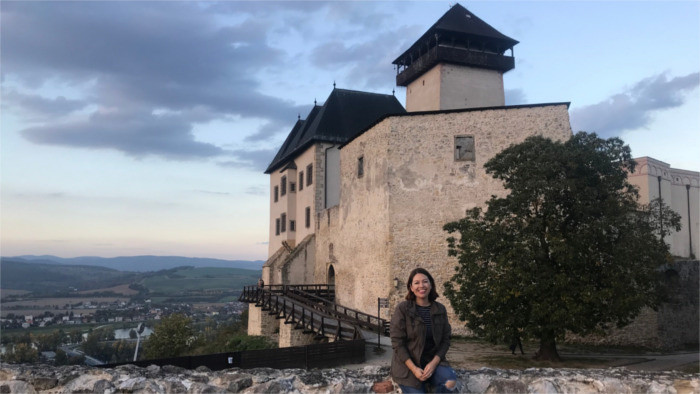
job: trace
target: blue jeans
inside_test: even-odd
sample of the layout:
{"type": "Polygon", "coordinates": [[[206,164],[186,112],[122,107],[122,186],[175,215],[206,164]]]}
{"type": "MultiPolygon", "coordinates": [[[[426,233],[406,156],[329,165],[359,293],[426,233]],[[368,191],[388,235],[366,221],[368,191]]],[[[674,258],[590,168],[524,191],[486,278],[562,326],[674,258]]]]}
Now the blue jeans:
{"type": "Polygon", "coordinates": [[[434,389],[434,393],[450,393],[454,392],[455,385],[452,390],[448,389],[445,385],[446,381],[452,380],[456,382],[457,378],[456,374],[452,368],[448,366],[438,365],[432,376],[425,382],[422,382],[419,387],[399,385],[403,393],[426,393],[425,383],[429,383],[434,389]]]}

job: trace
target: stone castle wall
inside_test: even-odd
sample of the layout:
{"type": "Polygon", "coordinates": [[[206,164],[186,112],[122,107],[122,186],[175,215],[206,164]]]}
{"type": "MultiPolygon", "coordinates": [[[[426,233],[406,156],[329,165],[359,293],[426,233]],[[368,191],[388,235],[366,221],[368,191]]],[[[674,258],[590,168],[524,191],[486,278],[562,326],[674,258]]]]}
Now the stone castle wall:
{"type": "MultiPolygon", "coordinates": [[[[376,315],[377,297],[390,297],[390,310],[383,312],[383,318],[390,318],[389,312],[405,297],[407,275],[414,267],[423,266],[432,272],[438,285],[438,292],[442,292],[442,284],[451,277],[456,260],[447,256],[446,233],[441,229],[445,223],[462,218],[466,209],[483,205],[490,196],[504,194],[503,186],[484,172],[483,165],[494,155],[512,144],[520,142],[530,135],[540,135],[560,140],[571,137],[571,132],[566,104],[504,109],[476,110],[389,117],[341,149],[341,200],[337,210],[328,210],[317,217],[317,279],[333,263],[336,274],[336,293],[339,304],[376,315]],[[475,143],[475,160],[455,161],[455,136],[473,136],[475,143]],[[364,164],[363,176],[358,176],[358,160],[361,156],[364,164]],[[394,287],[394,277],[400,282],[398,288],[394,287]]],[[[453,313],[451,314],[454,333],[469,334],[453,313]]]]}
{"type": "MultiPolygon", "coordinates": [[[[315,370],[258,368],[246,370],[235,368],[218,371],[212,371],[202,367],[192,370],[169,366],[158,367],[154,365],[144,368],[128,365],[105,369],[76,366],[55,367],[46,365],[18,365],[0,364],[0,393],[32,394],[37,392],[58,393],[268,393],[362,393],[383,392],[398,393],[398,387],[390,382],[389,367],[368,366],[354,369],[340,368],[315,370]]],[[[456,369],[458,380],[457,392],[472,393],[491,393],[540,392],[553,393],[700,393],[700,380],[697,375],[675,372],[637,372],[620,369],[596,370],[562,369],[543,369],[531,368],[523,371],[482,368],[475,371],[456,369]]]]}
{"type": "Polygon", "coordinates": [[[338,206],[320,213],[317,219],[317,264],[316,275],[320,280],[326,277],[329,266],[333,265],[336,277],[336,300],[339,304],[376,315],[377,297],[386,297],[393,285],[389,267],[392,240],[388,231],[389,221],[388,196],[386,188],[386,166],[388,122],[383,121],[353,143],[341,149],[340,171],[341,175],[341,187],[340,202],[338,206]],[[363,156],[364,174],[358,178],[358,159],[363,156]]]}

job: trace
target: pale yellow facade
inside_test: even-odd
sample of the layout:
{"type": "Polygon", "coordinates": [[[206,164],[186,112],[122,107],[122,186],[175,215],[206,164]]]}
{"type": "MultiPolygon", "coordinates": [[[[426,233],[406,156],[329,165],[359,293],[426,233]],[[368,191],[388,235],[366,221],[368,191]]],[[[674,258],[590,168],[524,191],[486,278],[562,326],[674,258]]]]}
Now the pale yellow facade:
{"type": "Polygon", "coordinates": [[[668,235],[664,240],[669,244],[672,255],[685,258],[698,255],[698,246],[700,242],[700,172],[672,168],[669,164],[649,157],[635,158],[638,165],[634,173],[630,174],[628,178],[631,183],[639,188],[639,203],[646,204],[660,196],[665,204],[681,216],[681,230],[668,235]]]}

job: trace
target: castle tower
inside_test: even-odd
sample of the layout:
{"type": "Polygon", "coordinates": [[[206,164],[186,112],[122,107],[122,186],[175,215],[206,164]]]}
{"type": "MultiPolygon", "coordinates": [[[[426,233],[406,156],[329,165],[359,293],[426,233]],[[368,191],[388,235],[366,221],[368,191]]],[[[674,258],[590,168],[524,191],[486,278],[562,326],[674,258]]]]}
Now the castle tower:
{"type": "Polygon", "coordinates": [[[396,85],[406,87],[406,108],[408,112],[501,106],[505,105],[503,79],[503,73],[514,68],[513,46],[519,42],[502,34],[459,4],[455,4],[407,50],[393,62],[397,67],[396,85]],[[510,49],[510,57],[504,53],[510,49]]]}

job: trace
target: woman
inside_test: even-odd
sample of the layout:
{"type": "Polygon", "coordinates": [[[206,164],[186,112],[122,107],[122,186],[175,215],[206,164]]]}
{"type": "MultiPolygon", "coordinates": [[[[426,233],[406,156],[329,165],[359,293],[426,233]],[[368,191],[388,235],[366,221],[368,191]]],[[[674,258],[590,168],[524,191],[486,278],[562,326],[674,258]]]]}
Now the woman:
{"type": "Polygon", "coordinates": [[[407,283],[408,292],[404,301],[397,306],[391,320],[390,330],[393,352],[391,371],[392,378],[401,388],[404,393],[426,393],[425,382],[430,383],[437,393],[451,393],[456,387],[456,374],[446,361],[445,357],[450,345],[451,331],[445,307],[434,300],[438,297],[433,278],[428,271],[422,268],[416,268],[410,273],[407,283]]]}

